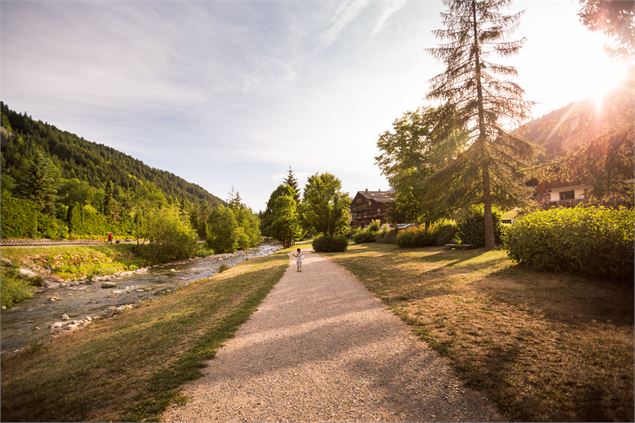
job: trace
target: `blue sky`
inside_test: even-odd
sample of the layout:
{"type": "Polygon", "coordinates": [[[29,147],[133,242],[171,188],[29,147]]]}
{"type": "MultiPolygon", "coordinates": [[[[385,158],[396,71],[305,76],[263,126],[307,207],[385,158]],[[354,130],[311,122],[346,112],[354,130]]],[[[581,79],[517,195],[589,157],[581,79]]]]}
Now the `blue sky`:
{"type": "MultiPolygon", "coordinates": [[[[172,172],[224,199],[233,185],[253,210],[263,209],[269,196],[292,165],[302,184],[311,173],[328,171],[339,177],[350,194],[362,189],[388,189],[388,185],[374,163],[377,137],[402,113],[423,104],[429,79],[443,69],[424,49],[437,45],[431,31],[441,26],[439,15],[442,7],[439,1],[191,1],[0,1],[1,49],[0,98],[13,108],[89,139],[118,149],[155,167],[172,172]]],[[[577,21],[578,0],[516,2],[510,10],[527,10],[516,35],[528,37],[525,47],[511,62],[517,66],[527,99],[538,103],[534,109],[535,117],[589,95],[604,91],[619,66],[604,55],[601,37],[588,31],[577,21]]]]}

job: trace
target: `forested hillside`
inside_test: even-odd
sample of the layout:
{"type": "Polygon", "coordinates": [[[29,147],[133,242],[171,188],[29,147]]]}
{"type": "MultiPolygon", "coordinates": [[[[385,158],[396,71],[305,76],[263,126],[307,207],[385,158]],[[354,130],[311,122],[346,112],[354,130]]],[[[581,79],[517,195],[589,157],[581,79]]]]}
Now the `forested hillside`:
{"type": "Polygon", "coordinates": [[[152,168],[140,161],[109,147],[89,141],[23,114],[16,113],[0,102],[2,117],[2,145],[0,156],[2,169],[2,237],[49,237],[54,238],[105,235],[109,230],[121,236],[143,235],[143,216],[165,205],[174,205],[188,219],[201,238],[206,236],[206,221],[212,209],[223,202],[199,186],[188,182],[172,173],[152,168]]]}
{"type": "Polygon", "coordinates": [[[610,92],[600,104],[588,99],[572,103],[562,108],[553,111],[522,126],[515,133],[543,147],[545,157],[548,158],[572,152],[601,136],[617,131],[621,132],[626,129],[632,128],[635,121],[635,101],[633,97],[633,80],[622,84],[610,92]]]}
{"type": "Polygon", "coordinates": [[[2,136],[2,162],[3,174],[17,175],[25,160],[32,160],[36,149],[44,152],[61,171],[61,178],[76,178],[89,183],[92,187],[104,189],[109,181],[120,187],[129,187],[131,182],[129,175],[132,175],[140,180],[152,182],[167,195],[194,203],[205,202],[215,206],[222,201],[198,185],[189,182],[169,172],[153,168],[136,159],[110,147],[89,141],[44,122],[37,121],[26,115],[17,113],[9,109],[6,104],[0,102],[2,117],[2,126],[14,136],[2,136]]]}

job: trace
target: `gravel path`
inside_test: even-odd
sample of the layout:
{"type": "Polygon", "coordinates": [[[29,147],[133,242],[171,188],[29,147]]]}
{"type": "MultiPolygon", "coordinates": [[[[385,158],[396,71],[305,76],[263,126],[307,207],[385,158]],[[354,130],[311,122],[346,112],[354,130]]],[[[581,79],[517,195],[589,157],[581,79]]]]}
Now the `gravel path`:
{"type": "Polygon", "coordinates": [[[223,347],[203,371],[205,375],[185,387],[184,394],[189,398],[185,406],[172,406],[163,416],[163,421],[404,421],[478,421],[503,420],[494,407],[484,396],[465,387],[442,358],[414,336],[408,326],[388,310],[350,273],[324,257],[309,252],[305,257],[303,273],[296,272],[293,258],[283,277],[253,315],[223,347]]]}

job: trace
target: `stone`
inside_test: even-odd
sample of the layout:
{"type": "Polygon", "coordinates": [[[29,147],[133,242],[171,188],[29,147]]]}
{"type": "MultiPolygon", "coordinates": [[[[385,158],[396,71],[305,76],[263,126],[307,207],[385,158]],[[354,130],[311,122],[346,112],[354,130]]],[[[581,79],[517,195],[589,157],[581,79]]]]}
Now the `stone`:
{"type": "Polygon", "coordinates": [[[171,267],[170,272],[175,273],[176,273],[176,269],[172,268],[171,267]]]}
{"type": "Polygon", "coordinates": [[[71,325],[64,326],[63,330],[64,329],[66,331],[74,331],[80,328],[79,327],[79,326],[75,324],[69,324],[71,325]]]}
{"type": "Polygon", "coordinates": [[[56,294],[48,298],[49,300],[49,301],[53,302],[60,301],[61,299],[58,294],[56,294]]]}
{"type": "Polygon", "coordinates": [[[91,322],[93,320],[92,316],[88,315],[90,316],[86,316],[85,319],[86,320],[89,322],[91,322]]]}
{"type": "Polygon", "coordinates": [[[61,318],[64,321],[66,321],[70,319],[69,315],[67,314],[63,314],[61,318]]]}
{"type": "Polygon", "coordinates": [[[20,268],[18,271],[18,276],[22,278],[26,278],[29,279],[33,278],[38,277],[38,274],[28,269],[24,268],[20,268]]]}
{"type": "Polygon", "coordinates": [[[125,291],[123,291],[119,289],[115,289],[111,292],[114,294],[121,294],[125,291]]]}
{"type": "Polygon", "coordinates": [[[63,322],[59,321],[52,323],[50,327],[53,330],[57,330],[62,328],[64,324],[63,322]]]}
{"type": "Polygon", "coordinates": [[[0,259],[0,263],[7,266],[11,266],[12,264],[11,260],[8,259],[4,257],[1,257],[0,259]]]}
{"type": "Polygon", "coordinates": [[[104,282],[101,284],[101,288],[105,288],[104,289],[108,288],[112,288],[116,287],[116,284],[112,282],[104,282]]]}

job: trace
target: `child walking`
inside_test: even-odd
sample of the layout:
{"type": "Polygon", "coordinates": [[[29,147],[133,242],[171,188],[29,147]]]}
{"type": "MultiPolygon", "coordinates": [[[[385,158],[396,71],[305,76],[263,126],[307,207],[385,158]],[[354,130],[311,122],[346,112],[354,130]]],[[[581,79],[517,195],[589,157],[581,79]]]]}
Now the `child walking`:
{"type": "Polygon", "coordinates": [[[304,254],[302,253],[300,248],[297,248],[297,254],[293,254],[294,257],[296,257],[296,260],[297,272],[301,272],[302,270],[302,263],[304,258],[304,254]]]}

